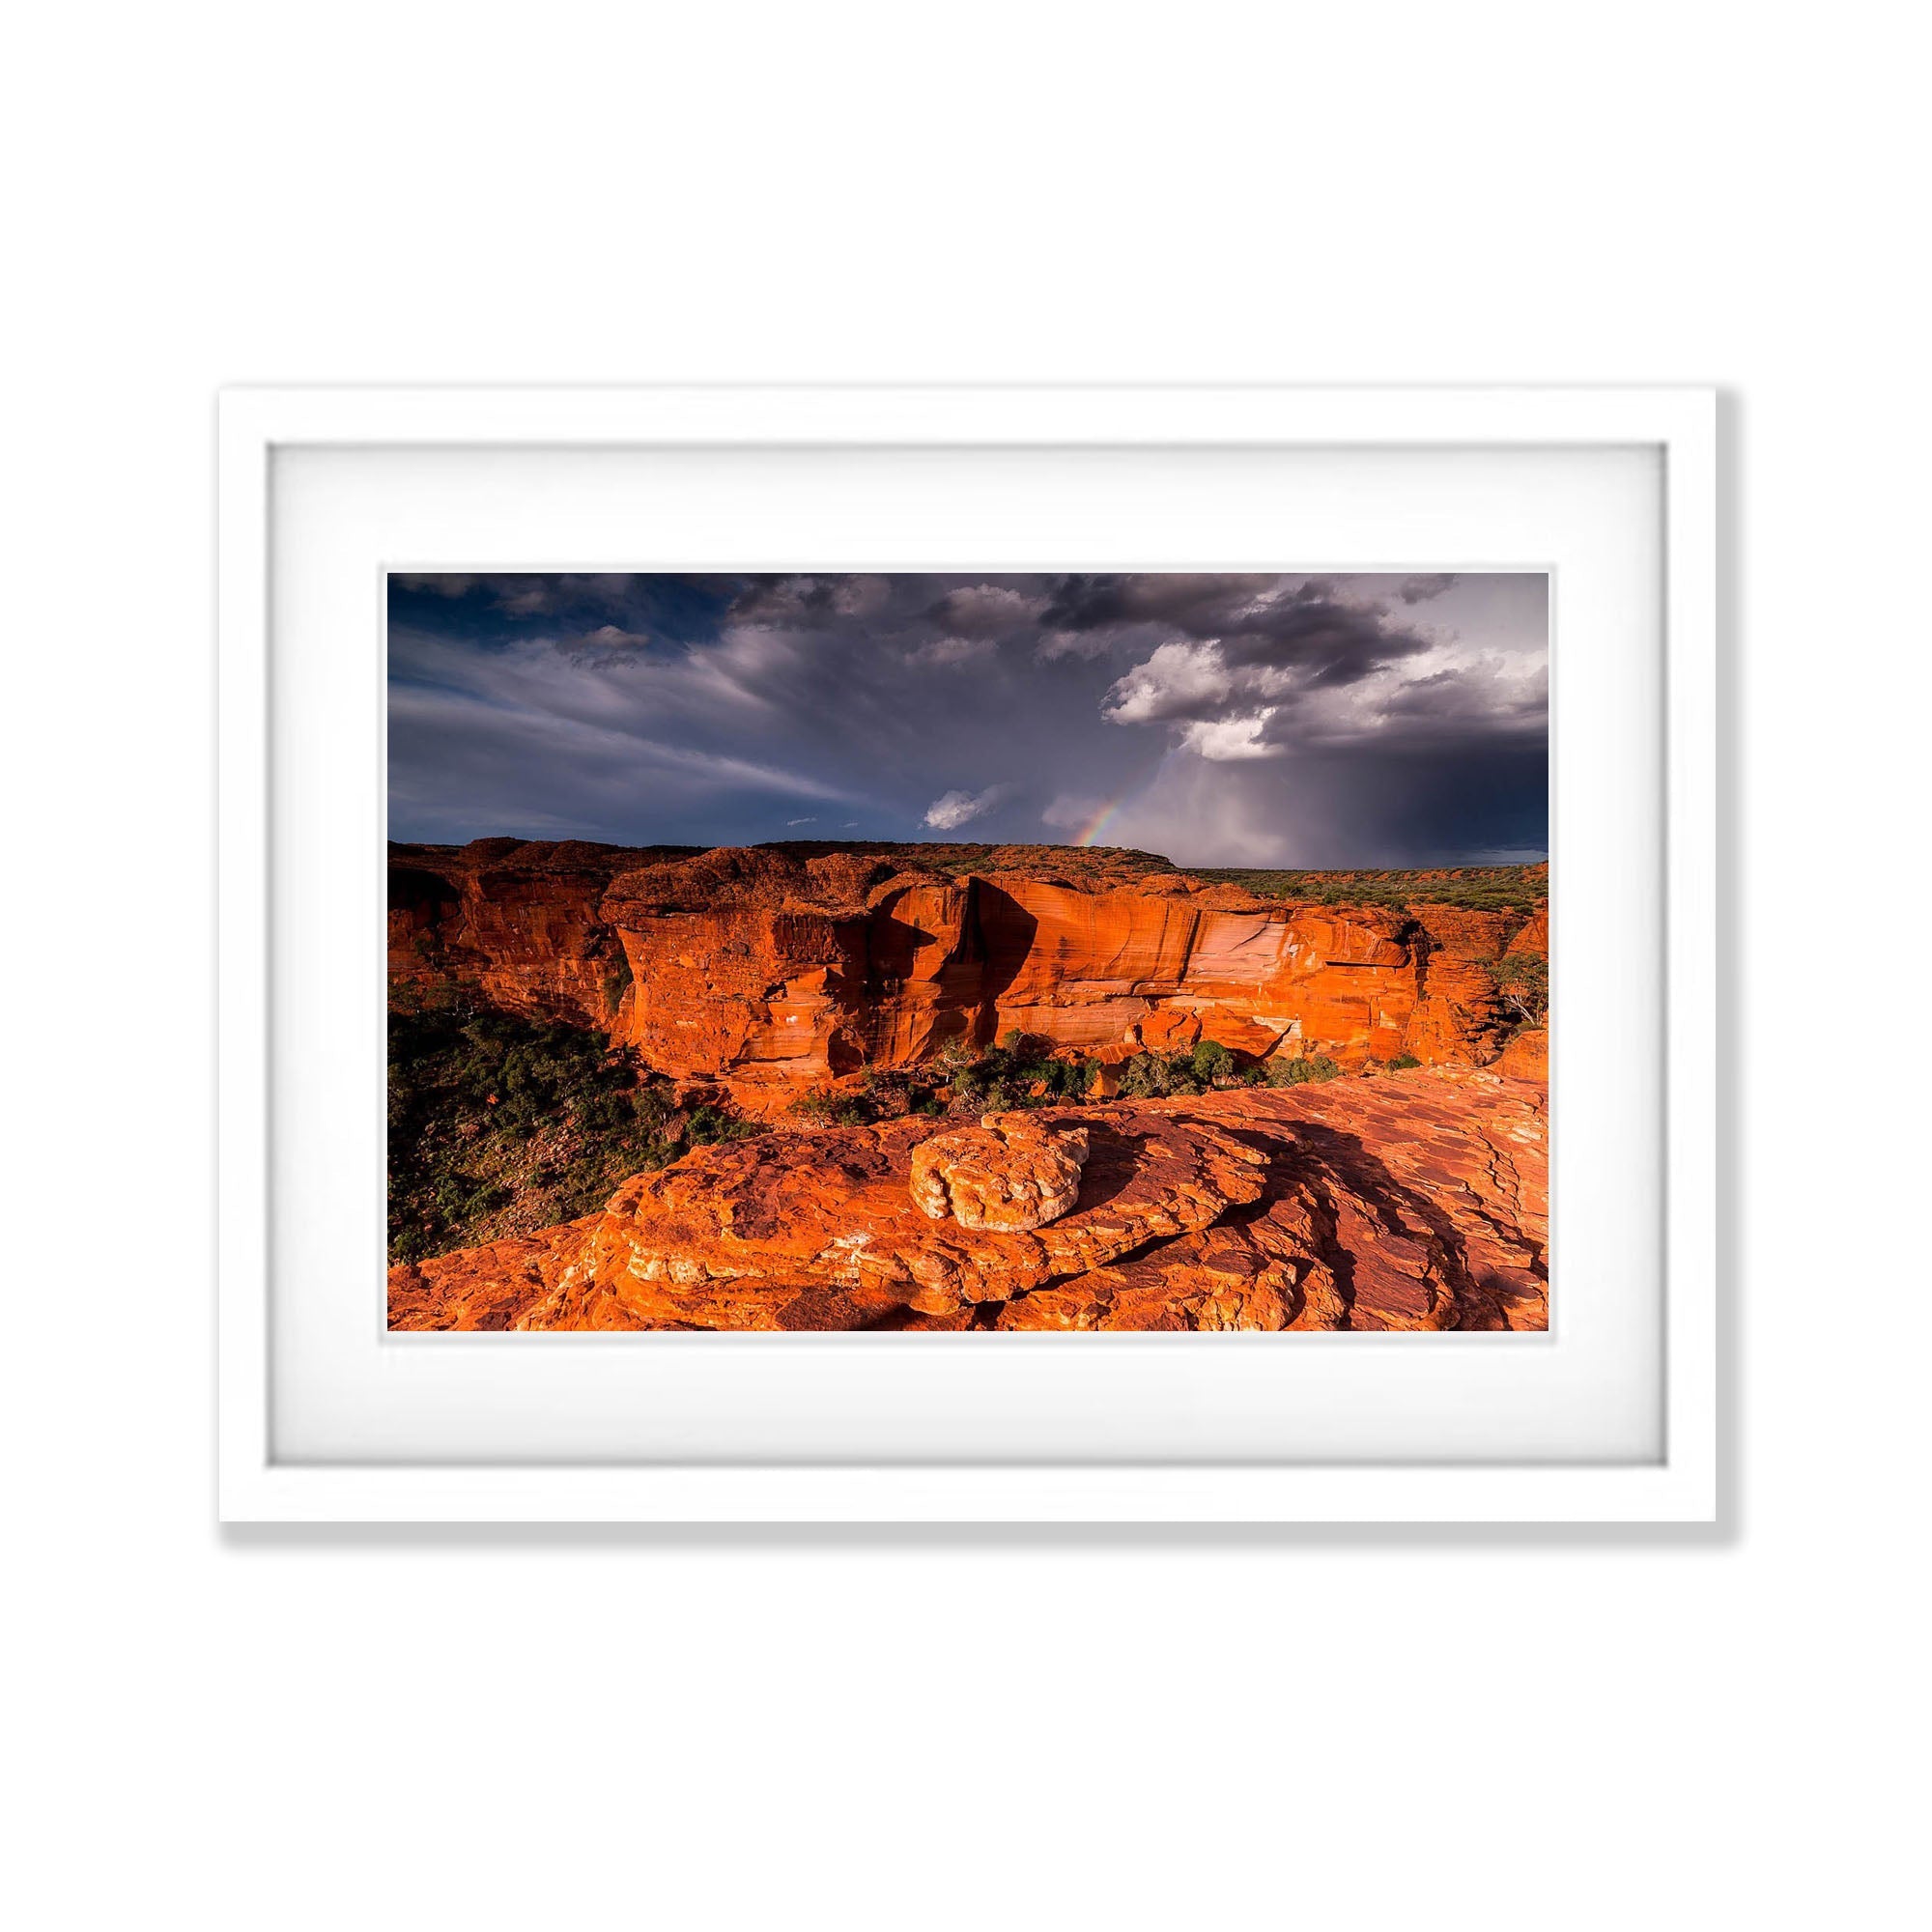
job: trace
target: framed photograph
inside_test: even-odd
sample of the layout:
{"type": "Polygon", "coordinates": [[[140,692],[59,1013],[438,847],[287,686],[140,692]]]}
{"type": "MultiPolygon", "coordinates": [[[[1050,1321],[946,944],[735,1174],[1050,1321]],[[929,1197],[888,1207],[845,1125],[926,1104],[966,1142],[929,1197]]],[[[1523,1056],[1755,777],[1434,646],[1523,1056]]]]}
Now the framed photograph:
{"type": "Polygon", "coordinates": [[[1718,1512],[1715,1230],[1715,398],[1705,389],[879,388],[234,390],[221,397],[221,1514],[231,1520],[1700,1521],[1718,1512]]]}

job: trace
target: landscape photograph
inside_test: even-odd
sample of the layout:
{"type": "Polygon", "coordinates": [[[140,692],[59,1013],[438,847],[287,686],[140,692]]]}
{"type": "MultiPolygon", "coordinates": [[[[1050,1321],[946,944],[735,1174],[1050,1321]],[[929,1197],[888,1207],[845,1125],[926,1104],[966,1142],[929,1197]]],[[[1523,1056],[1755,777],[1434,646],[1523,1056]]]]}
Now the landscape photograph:
{"type": "Polygon", "coordinates": [[[388,580],[388,1323],[391,1330],[1024,1333],[1543,1330],[1548,1326],[1548,580],[1542,572],[392,573],[388,580]]]}

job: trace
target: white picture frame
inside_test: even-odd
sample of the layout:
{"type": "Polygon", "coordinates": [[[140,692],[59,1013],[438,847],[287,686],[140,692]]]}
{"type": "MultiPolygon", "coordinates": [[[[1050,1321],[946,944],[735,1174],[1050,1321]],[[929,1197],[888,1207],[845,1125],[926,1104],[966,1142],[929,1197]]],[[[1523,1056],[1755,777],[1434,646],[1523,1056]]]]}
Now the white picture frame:
{"type": "MultiPolygon", "coordinates": [[[[1710,389],[1085,387],[533,388],[529,389],[235,389],[219,399],[220,1145],[218,1509],[224,1521],[683,1521],[1712,1522],[1719,1502],[1716,1220],[1716,398],[1710,389]],[[1157,463],[1162,452],[1604,451],[1648,451],[1660,471],[1662,835],[1655,851],[1661,905],[1662,1112],[1658,1146],[1632,1147],[1631,1159],[1661,1163],[1658,1449],[1642,1460],[1298,1460],[1261,1463],[1115,1455],[1108,1461],[762,1458],[631,1461],[513,1455],[427,1462],[382,1446],[296,1459],[277,1449],[270,1186],[272,798],[270,725],[276,646],[271,526],[278,458],[303,449],[473,452],[834,451],[880,463],[943,451],[1125,451],[1157,463]]],[[[765,566],[849,565],[853,559],[766,554],[765,566]]],[[[1587,895],[1590,881],[1562,875],[1556,890],[1587,895]]],[[[823,1372],[808,1352],[796,1373],[823,1372]]]]}

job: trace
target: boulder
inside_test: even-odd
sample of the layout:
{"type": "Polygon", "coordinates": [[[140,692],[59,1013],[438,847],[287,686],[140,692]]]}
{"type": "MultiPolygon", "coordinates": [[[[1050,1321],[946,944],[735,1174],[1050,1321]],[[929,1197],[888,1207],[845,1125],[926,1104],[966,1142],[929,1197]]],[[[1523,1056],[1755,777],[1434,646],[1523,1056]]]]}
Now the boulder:
{"type": "Polygon", "coordinates": [[[932,1220],[955,1219],[963,1228],[1025,1233],[1058,1219],[1074,1206],[1089,1150],[1088,1130],[1077,1125],[1049,1132],[1025,1113],[985,1115],[980,1126],[939,1135],[913,1150],[909,1190],[916,1205],[932,1220]]]}

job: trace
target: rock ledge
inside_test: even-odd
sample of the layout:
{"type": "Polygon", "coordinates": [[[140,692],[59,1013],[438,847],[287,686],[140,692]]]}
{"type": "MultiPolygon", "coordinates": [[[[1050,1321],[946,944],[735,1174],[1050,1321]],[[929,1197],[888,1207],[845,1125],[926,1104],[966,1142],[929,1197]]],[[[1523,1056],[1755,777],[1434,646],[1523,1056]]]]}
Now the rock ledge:
{"type": "Polygon", "coordinates": [[[909,1192],[915,1158],[936,1140],[928,1121],[774,1132],[752,1141],[700,1149],[667,1169],[626,1180],[600,1216],[390,1270],[390,1326],[401,1329],[1543,1329],[1548,1323],[1547,1097],[1541,1085],[1483,1071],[1434,1069],[1286,1090],[1237,1090],[1194,1098],[1040,1109],[1026,1125],[1047,1143],[1084,1133],[1089,1150],[1071,1208],[1033,1229],[997,1230],[932,1218],[909,1192]]]}

